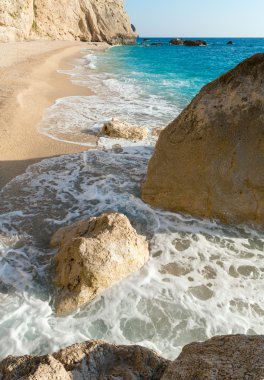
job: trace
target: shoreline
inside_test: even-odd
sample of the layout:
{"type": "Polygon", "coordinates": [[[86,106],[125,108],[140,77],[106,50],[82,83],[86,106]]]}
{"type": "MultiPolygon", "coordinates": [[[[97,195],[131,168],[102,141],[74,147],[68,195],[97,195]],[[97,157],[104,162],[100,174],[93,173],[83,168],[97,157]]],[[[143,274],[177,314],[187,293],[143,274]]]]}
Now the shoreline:
{"type": "MultiPolygon", "coordinates": [[[[74,60],[81,58],[83,49],[98,50],[105,50],[108,45],[104,43],[93,43],[58,41],[32,41],[0,44],[3,54],[0,60],[0,76],[1,80],[0,97],[0,114],[4,116],[0,117],[0,162],[0,189],[6,185],[11,179],[24,172],[28,166],[43,159],[68,154],[80,152],[87,150],[87,146],[66,143],[49,138],[38,131],[38,125],[42,118],[44,111],[58,99],[67,96],[88,96],[93,93],[88,88],[73,84],[67,74],[58,73],[58,70],[64,70],[73,66],[74,60]]],[[[91,146],[95,141],[96,137],[91,137],[91,146]]]]}

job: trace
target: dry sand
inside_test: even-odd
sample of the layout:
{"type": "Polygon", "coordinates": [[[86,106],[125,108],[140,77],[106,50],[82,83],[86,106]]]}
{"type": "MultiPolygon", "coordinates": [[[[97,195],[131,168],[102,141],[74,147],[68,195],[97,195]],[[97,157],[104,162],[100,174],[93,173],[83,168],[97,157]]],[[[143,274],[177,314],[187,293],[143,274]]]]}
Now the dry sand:
{"type": "Polygon", "coordinates": [[[54,103],[57,98],[73,95],[91,95],[90,89],[72,84],[67,75],[59,74],[56,70],[70,68],[76,58],[81,57],[83,49],[107,49],[107,44],[89,44],[81,42],[55,41],[32,41],[26,42],[0,44],[0,188],[6,184],[12,178],[24,172],[27,166],[44,158],[83,151],[88,148],[77,145],[69,144],[53,140],[39,133],[37,127],[46,108],[54,103]]]}

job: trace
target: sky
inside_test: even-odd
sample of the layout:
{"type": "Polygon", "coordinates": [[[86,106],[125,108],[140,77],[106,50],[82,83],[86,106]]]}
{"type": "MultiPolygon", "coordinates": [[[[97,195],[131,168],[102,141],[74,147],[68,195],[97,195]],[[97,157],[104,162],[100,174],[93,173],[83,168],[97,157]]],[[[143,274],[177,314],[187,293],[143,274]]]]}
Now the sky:
{"type": "Polygon", "coordinates": [[[140,36],[145,37],[250,37],[264,37],[264,0],[125,0],[125,6],[131,18],[131,22],[135,25],[140,36]]]}

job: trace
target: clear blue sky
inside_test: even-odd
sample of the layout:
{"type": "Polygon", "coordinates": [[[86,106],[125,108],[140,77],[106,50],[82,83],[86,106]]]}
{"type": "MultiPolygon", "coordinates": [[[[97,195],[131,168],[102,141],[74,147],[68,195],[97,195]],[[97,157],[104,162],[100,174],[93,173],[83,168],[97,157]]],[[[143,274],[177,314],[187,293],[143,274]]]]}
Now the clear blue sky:
{"type": "Polygon", "coordinates": [[[171,37],[175,36],[188,37],[254,37],[264,37],[264,0],[125,0],[126,9],[130,15],[131,21],[137,28],[139,34],[144,37],[150,36],[171,37]]]}

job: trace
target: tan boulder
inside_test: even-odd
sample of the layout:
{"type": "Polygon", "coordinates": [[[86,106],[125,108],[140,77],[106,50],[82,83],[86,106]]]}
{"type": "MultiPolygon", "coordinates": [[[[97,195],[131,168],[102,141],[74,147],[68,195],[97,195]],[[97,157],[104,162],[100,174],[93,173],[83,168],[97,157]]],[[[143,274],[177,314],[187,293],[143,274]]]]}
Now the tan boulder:
{"type": "Polygon", "coordinates": [[[117,346],[106,343],[102,341],[90,341],[79,344],[76,344],[53,354],[44,356],[35,356],[13,357],[11,356],[0,362],[0,380],[67,380],[80,379],[93,380],[97,379],[104,380],[116,379],[131,380],[156,380],[160,379],[169,361],[160,357],[153,351],[143,347],[137,346],[117,346]]]}
{"type": "Polygon", "coordinates": [[[122,138],[135,141],[142,140],[146,138],[148,134],[148,132],[147,128],[131,125],[125,122],[120,121],[117,119],[113,118],[110,122],[105,123],[101,131],[102,135],[105,135],[114,138],[122,138]]]}
{"type": "Polygon", "coordinates": [[[190,104],[161,134],[156,146],[154,154],[149,163],[146,180],[142,188],[142,198],[153,206],[173,211],[186,213],[201,217],[217,218],[227,223],[238,223],[251,222],[264,227],[264,87],[264,54],[256,54],[203,88],[190,104]]]}
{"type": "Polygon", "coordinates": [[[126,216],[118,213],[108,213],[75,224],[69,227],[60,229],[51,239],[51,246],[59,246],[59,250],[56,258],[56,277],[55,282],[58,289],[58,295],[56,303],[56,309],[58,316],[72,312],[93,299],[105,290],[134,272],[139,270],[147,261],[149,257],[149,253],[148,244],[145,237],[138,235],[126,216]]]}
{"type": "Polygon", "coordinates": [[[264,380],[264,336],[229,335],[231,336],[219,336],[202,343],[193,343],[184,347],[182,352],[178,358],[171,364],[167,368],[161,380],[188,380],[192,379],[199,380],[246,380],[244,379],[260,380],[264,380]]]}

